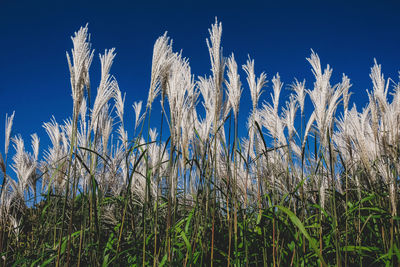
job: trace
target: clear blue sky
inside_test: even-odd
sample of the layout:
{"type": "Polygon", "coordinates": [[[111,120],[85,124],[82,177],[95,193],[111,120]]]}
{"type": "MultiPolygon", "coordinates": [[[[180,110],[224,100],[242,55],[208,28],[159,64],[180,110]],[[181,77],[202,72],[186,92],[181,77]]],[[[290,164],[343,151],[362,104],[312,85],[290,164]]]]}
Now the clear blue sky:
{"type": "MultiPolygon", "coordinates": [[[[30,134],[37,132],[41,140],[41,156],[49,141],[42,126],[43,122],[49,121],[52,115],[60,122],[72,114],[72,100],[65,51],[72,48],[70,36],[88,22],[95,54],[91,72],[92,89],[97,88],[99,68],[98,53],[115,46],[117,54],[111,71],[119,83],[121,91],[126,93],[126,123],[133,124],[132,103],[137,100],[146,100],[150,76],[152,50],[155,39],[166,31],[174,41],[174,51],[183,50],[183,55],[189,57],[194,75],[210,74],[210,64],[205,40],[208,36],[208,29],[217,16],[223,24],[223,43],[225,57],[234,52],[239,65],[244,64],[248,54],[255,59],[256,73],[266,71],[269,82],[276,72],[280,73],[283,82],[287,85],[293,82],[294,77],[307,80],[306,87],[311,88],[313,81],[309,64],[304,59],[310,55],[311,48],[318,53],[324,66],[328,63],[333,67],[333,82],[339,81],[343,72],[349,76],[353,85],[351,89],[354,94],[352,100],[362,107],[366,101],[366,89],[372,88],[368,74],[375,58],[382,64],[385,77],[391,77],[397,82],[400,65],[400,21],[398,17],[400,10],[400,1],[272,1],[241,1],[237,3],[230,1],[215,3],[211,1],[125,1],[95,1],[91,3],[76,1],[28,1],[0,0],[0,151],[4,151],[4,115],[16,111],[13,134],[21,133],[28,145],[30,134]]],[[[240,71],[244,86],[241,108],[243,123],[248,114],[250,98],[244,72],[240,71]]],[[[261,100],[269,99],[271,87],[270,81],[261,100]]]]}

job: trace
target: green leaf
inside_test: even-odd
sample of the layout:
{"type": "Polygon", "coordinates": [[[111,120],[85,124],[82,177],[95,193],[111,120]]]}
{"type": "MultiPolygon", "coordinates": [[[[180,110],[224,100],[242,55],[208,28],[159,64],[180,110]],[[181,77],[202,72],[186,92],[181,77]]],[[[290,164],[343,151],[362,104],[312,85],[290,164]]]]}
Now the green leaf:
{"type": "Polygon", "coordinates": [[[167,256],[169,255],[165,254],[162,259],[162,260],[159,265],[159,267],[160,267],[164,266],[167,261],[167,256]]]}
{"type": "Polygon", "coordinates": [[[191,245],[186,235],[182,230],[181,232],[181,236],[184,241],[188,251],[191,251],[191,245]]]}
{"type": "Polygon", "coordinates": [[[53,262],[53,261],[56,257],[56,255],[54,255],[54,256],[48,259],[41,264],[40,267],[44,267],[53,262]]]}
{"type": "Polygon", "coordinates": [[[104,267],[108,266],[108,264],[109,254],[107,254],[104,258],[103,260],[102,267],[104,267]]]}
{"type": "Polygon", "coordinates": [[[368,247],[364,246],[348,245],[350,246],[346,246],[342,247],[342,251],[352,252],[357,251],[359,251],[372,252],[380,250],[376,247],[368,247]]]}
{"type": "Polygon", "coordinates": [[[185,227],[185,233],[187,234],[188,232],[191,220],[194,214],[194,208],[193,208],[188,217],[187,220],[185,227]]]}
{"type": "Polygon", "coordinates": [[[296,215],[291,211],[285,207],[277,205],[275,207],[286,213],[294,225],[298,227],[298,228],[301,232],[306,238],[309,242],[311,246],[315,252],[318,256],[323,266],[327,266],[327,265],[324,260],[323,257],[320,252],[317,243],[317,241],[311,237],[310,236],[306,230],[304,226],[296,215]]]}

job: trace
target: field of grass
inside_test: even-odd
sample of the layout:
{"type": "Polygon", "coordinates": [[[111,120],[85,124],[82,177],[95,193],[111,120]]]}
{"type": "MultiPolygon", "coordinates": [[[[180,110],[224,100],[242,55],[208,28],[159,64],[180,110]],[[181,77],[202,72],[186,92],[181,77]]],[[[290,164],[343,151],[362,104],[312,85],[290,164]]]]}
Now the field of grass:
{"type": "Polygon", "coordinates": [[[283,85],[278,74],[267,80],[266,73],[256,74],[252,58],[239,68],[233,54],[227,57],[221,53],[222,24],[216,21],[209,30],[208,46],[211,64],[211,75],[196,78],[192,75],[188,59],[173,51],[172,42],[166,34],[158,38],[154,45],[149,91],[147,102],[134,102],[135,121],[124,121],[125,99],[110,71],[115,54],[114,48],[100,54],[101,80],[97,86],[90,85],[89,72],[94,54],[88,36],[88,27],[83,27],[72,37],[73,49],[67,56],[70,73],[73,107],[71,117],[60,123],[55,120],[43,124],[52,144],[39,159],[39,136],[32,134],[32,148],[26,148],[22,136],[11,134],[14,114],[6,116],[5,133],[5,151],[0,156],[2,179],[0,198],[0,261],[3,266],[394,266],[400,265],[399,185],[400,157],[400,85],[384,77],[377,62],[371,69],[372,89],[368,91],[369,101],[361,111],[349,106],[351,81],[344,74],[341,83],[331,85],[332,68],[322,68],[318,55],[312,51],[308,59],[315,79],[307,90],[305,81],[296,80],[289,86],[286,101],[280,98],[283,85]],[[238,122],[241,93],[251,94],[252,108],[247,117],[247,135],[239,137],[238,122]],[[153,105],[161,105],[161,120],[158,128],[150,128],[153,105]],[[267,85],[271,94],[270,102],[258,103],[267,85]],[[124,127],[134,124],[134,133],[128,133],[124,127]],[[305,106],[307,97],[313,105],[305,106]],[[9,146],[16,151],[9,155],[9,146]]]}

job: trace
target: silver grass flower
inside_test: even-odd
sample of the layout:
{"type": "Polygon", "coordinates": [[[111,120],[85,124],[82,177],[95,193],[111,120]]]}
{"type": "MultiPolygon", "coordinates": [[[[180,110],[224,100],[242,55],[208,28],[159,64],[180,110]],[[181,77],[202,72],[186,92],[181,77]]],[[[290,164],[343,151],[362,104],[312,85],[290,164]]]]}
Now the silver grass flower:
{"type": "Polygon", "coordinates": [[[24,143],[24,142],[21,136],[19,135],[18,135],[14,137],[13,136],[12,140],[14,144],[13,146],[15,150],[15,155],[13,156],[14,166],[19,167],[25,165],[27,160],[25,152],[24,143]]]}
{"type": "Polygon", "coordinates": [[[260,74],[259,78],[256,81],[256,78],[254,68],[254,60],[250,59],[250,57],[249,57],[245,65],[241,66],[246,73],[247,77],[246,79],[250,90],[252,103],[253,110],[255,110],[257,107],[259,100],[260,97],[262,93],[262,88],[266,85],[267,81],[266,79],[266,75],[264,72],[260,74]]]}
{"type": "Polygon", "coordinates": [[[87,125],[86,124],[86,116],[88,108],[87,105],[87,101],[85,97],[84,99],[83,97],[82,102],[79,112],[80,122],[80,127],[82,128],[86,128],[83,130],[86,132],[87,128],[86,130],[87,125]]]}
{"type": "Polygon", "coordinates": [[[118,131],[119,137],[119,139],[122,143],[125,149],[127,149],[128,145],[128,135],[127,131],[125,131],[124,127],[121,123],[120,125],[117,131],[118,131]]]}
{"type": "Polygon", "coordinates": [[[166,94],[168,101],[170,112],[170,121],[169,123],[172,141],[178,146],[179,135],[182,121],[182,117],[186,115],[185,113],[188,113],[189,107],[192,105],[191,100],[192,96],[190,95],[195,85],[189,64],[188,60],[180,56],[182,55],[177,55],[171,67],[170,71],[170,75],[166,83],[166,94]]]}
{"type": "Polygon", "coordinates": [[[144,117],[144,114],[141,115],[142,103],[142,101],[138,101],[140,102],[134,102],[134,104],[132,106],[134,110],[135,114],[135,125],[134,129],[136,130],[139,124],[140,124],[144,117]]]}
{"type": "Polygon", "coordinates": [[[328,183],[327,179],[324,179],[324,177],[321,177],[322,180],[321,183],[319,190],[320,196],[320,206],[324,209],[325,209],[326,193],[325,191],[328,187],[328,183]]]}
{"type": "MultiPolygon", "coordinates": [[[[67,139],[70,140],[72,139],[73,131],[73,122],[71,118],[68,118],[63,121],[64,124],[62,125],[60,125],[61,133],[62,136],[64,134],[67,139]]],[[[78,134],[81,134],[79,131],[78,134]]]]}
{"type": "Polygon", "coordinates": [[[271,92],[271,96],[273,104],[274,112],[277,113],[278,113],[279,103],[280,95],[281,89],[282,91],[283,84],[280,79],[279,73],[278,73],[273,77],[272,81],[273,87],[273,95],[271,92]]]}
{"type": "Polygon", "coordinates": [[[315,110],[310,116],[308,121],[306,125],[306,126],[302,143],[302,151],[304,151],[304,150],[308,136],[311,130],[313,124],[315,120],[315,110]]]}
{"type": "Polygon", "coordinates": [[[182,155],[184,160],[189,158],[189,146],[193,139],[195,134],[193,128],[194,130],[194,121],[192,117],[191,115],[190,117],[190,107],[184,107],[183,115],[181,118],[181,123],[180,121],[181,129],[181,143],[182,155]]]}
{"type": "Polygon", "coordinates": [[[20,135],[12,138],[14,144],[15,154],[13,157],[13,162],[12,168],[17,175],[18,179],[18,187],[22,200],[24,195],[23,193],[28,187],[33,189],[33,181],[32,176],[36,168],[36,164],[33,163],[31,158],[29,154],[25,152],[24,142],[20,135]]]}
{"type": "Polygon", "coordinates": [[[343,90],[343,101],[344,111],[345,117],[347,112],[348,111],[348,107],[351,94],[349,91],[349,89],[352,85],[350,84],[350,80],[347,76],[343,74],[342,83],[343,85],[346,89],[343,90]]]}
{"type": "Polygon", "coordinates": [[[5,162],[1,153],[0,151],[0,168],[5,176],[6,173],[6,167],[5,162]]]}
{"type": "Polygon", "coordinates": [[[284,113],[282,119],[278,112],[279,102],[280,93],[284,83],[281,83],[279,74],[277,74],[272,78],[273,88],[273,95],[271,92],[272,104],[265,102],[262,109],[261,108],[260,113],[262,120],[262,125],[268,130],[271,137],[278,143],[273,145],[286,145],[286,139],[284,133],[285,124],[286,118],[284,113]]]}
{"type": "Polygon", "coordinates": [[[378,107],[375,99],[373,94],[367,91],[367,92],[369,99],[369,107],[371,115],[371,121],[373,132],[376,141],[377,139],[378,141],[379,129],[379,118],[380,116],[378,111],[378,107]]]}
{"type": "Polygon", "coordinates": [[[8,116],[8,114],[6,114],[5,127],[5,156],[7,157],[9,145],[11,132],[12,128],[13,121],[15,113],[15,111],[10,115],[12,116],[8,116]]]}
{"type": "Polygon", "coordinates": [[[19,241],[19,237],[20,237],[22,222],[22,218],[17,219],[17,218],[13,216],[9,216],[10,224],[10,229],[15,235],[17,242],[19,241]]]}
{"type": "Polygon", "coordinates": [[[315,119],[323,147],[327,147],[327,131],[331,129],[333,123],[336,110],[344,91],[346,91],[350,85],[348,79],[344,76],[341,83],[331,87],[330,83],[329,81],[333,70],[327,64],[327,67],[322,74],[319,56],[312,51],[310,58],[307,58],[312,67],[312,71],[315,77],[314,88],[313,90],[307,90],[314,106],[315,119]]]}
{"type": "Polygon", "coordinates": [[[384,76],[381,71],[381,65],[377,63],[376,59],[374,59],[374,65],[371,69],[370,77],[372,81],[373,85],[373,90],[375,99],[377,100],[379,104],[381,109],[385,109],[387,106],[387,96],[389,84],[389,81],[385,82],[384,76]]]}
{"type": "Polygon", "coordinates": [[[283,111],[284,121],[285,119],[285,124],[288,130],[288,140],[290,141],[296,132],[294,124],[295,119],[295,115],[298,107],[294,96],[292,95],[291,94],[288,102],[286,102],[286,107],[283,111]]]}
{"type": "Polygon", "coordinates": [[[153,52],[151,74],[151,78],[148,98],[147,105],[149,108],[152,104],[155,98],[159,95],[163,81],[168,75],[169,69],[173,61],[174,57],[172,50],[172,42],[167,35],[166,31],[165,34],[157,39],[154,45],[153,52]]]}
{"type": "Polygon", "coordinates": [[[33,155],[35,162],[38,160],[39,150],[39,146],[40,140],[36,133],[35,133],[31,135],[32,141],[32,145],[33,155]]]}
{"type": "Polygon", "coordinates": [[[116,111],[118,117],[119,117],[121,124],[123,124],[124,120],[124,109],[125,97],[125,93],[123,97],[122,94],[117,83],[115,81],[114,84],[114,95],[116,111]]]}
{"type": "Polygon", "coordinates": [[[42,124],[45,129],[51,141],[53,147],[57,150],[59,148],[61,140],[61,134],[59,124],[58,124],[53,116],[50,122],[42,124]]]}
{"type": "MultiPolygon", "coordinates": [[[[115,80],[109,73],[113,60],[115,56],[114,49],[106,50],[105,51],[104,55],[100,55],[101,67],[101,80],[99,86],[97,90],[97,94],[95,100],[91,117],[91,129],[95,131],[95,133],[98,131],[97,126],[98,118],[99,114],[108,101],[113,97],[116,97],[116,103],[120,103],[117,101],[119,100],[117,96],[118,94],[117,90],[119,91],[117,82],[115,80]]],[[[117,107],[117,113],[120,107],[117,107]]],[[[120,97],[120,91],[119,94],[120,97]]]]}
{"type": "Polygon", "coordinates": [[[260,110],[260,114],[262,119],[262,126],[267,129],[269,134],[277,143],[273,145],[286,145],[286,139],[284,134],[284,130],[285,124],[284,125],[285,118],[281,118],[275,111],[273,107],[268,103],[264,104],[262,110],[260,110]]]}
{"type": "Polygon", "coordinates": [[[76,31],[74,35],[75,36],[71,37],[73,44],[73,48],[71,51],[71,58],[67,51],[66,54],[71,77],[70,77],[72,93],[73,101],[74,113],[74,117],[76,117],[80,108],[84,94],[84,88],[88,89],[88,94],[90,94],[89,90],[90,86],[89,81],[89,70],[93,57],[94,52],[91,50],[90,37],[88,34],[88,29],[87,24],[85,27],[81,27],[77,33],[76,31]]]}
{"type": "Polygon", "coordinates": [[[221,46],[222,27],[222,23],[217,21],[217,17],[214,23],[209,30],[210,39],[206,39],[207,46],[209,51],[210,58],[213,83],[214,86],[213,95],[215,103],[214,104],[214,111],[215,115],[214,120],[218,121],[220,118],[223,102],[223,92],[222,88],[225,65],[225,61],[223,57],[223,50],[221,46]]]}
{"type": "Polygon", "coordinates": [[[238,116],[240,99],[242,91],[240,77],[238,73],[237,66],[234,56],[233,52],[232,55],[228,58],[227,63],[228,72],[227,73],[228,79],[226,82],[228,100],[232,108],[235,118],[238,116]]]}
{"type": "Polygon", "coordinates": [[[156,128],[152,128],[152,130],[151,128],[149,134],[150,140],[151,142],[155,142],[157,140],[157,136],[158,136],[157,130],[156,128]]]}
{"type": "Polygon", "coordinates": [[[7,180],[4,186],[3,192],[0,198],[0,221],[1,225],[4,225],[9,221],[12,210],[13,198],[14,193],[11,186],[9,177],[5,177],[8,178],[5,180],[7,180]]]}
{"type": "Polygon", "coordinates": [[[302,81],[304,82],[299,82],[296,78],[295,81],[291,86],[291,88],[296,94],[296,99],[300,107],[301,113],[302,115],[304,111],[304,109],[305,93],[305,80],[302,81]]]}
{"type": "Polygon", "coordinates": [[[203,146],[208,140],[210,132],[211,134],[212,129],[213,117],[211,116],[206,116],[205,119],[203,119],[199,118],[199,119],[195,121],[195,126],[201,140],[201,143],[200,145],[203,149],[203,146]]]}
{"type": "Polygon", "coordinates": [[[109,140],[113,127],[113,120],[109,113],[109,106],[107,103],[103,108],[101,113],[99,117],[100,117],[99,121],[100,127],[99,127],[101,131],[100,134],[101,134],[102,144],[103,154],[107,154],[108,148],[108,144],[109,140]]]}
{"type": "Polygon", "coordinates": [[[211,117],[214,118],[214,116],[213,112],[215,108],[214,107],[216,104],[214,97],[214,87],[215,89],[214,81],[212,78],[202,77],[197,78],[199,79],[197,83],[198,87],[203,99],[203,103],[202,101],[203,107],[204,107],[207,114],[207,117],[211,117]]]}

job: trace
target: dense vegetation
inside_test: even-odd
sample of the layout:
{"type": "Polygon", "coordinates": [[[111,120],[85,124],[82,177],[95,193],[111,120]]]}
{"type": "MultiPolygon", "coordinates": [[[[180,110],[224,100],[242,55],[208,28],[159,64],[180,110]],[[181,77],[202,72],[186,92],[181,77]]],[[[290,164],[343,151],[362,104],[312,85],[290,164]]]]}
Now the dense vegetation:
{"type": "Polygon", "coordinates": [[[368,92],[369,102],[362,111],[349,107],[351,81],[344,75],[340,83],[331,86],[331,67],[322,68],[318,55],[313,52],[308,60],[315,78],[311,89],[306,89],[306,83],[295,80],[289,87],[288,100],[283,105],[280,96],[283,85],[277,73],[272,79],[271,102],[258,103],[268,79],[264,73],[256,77],[253,60],[249,58],[242,68],[247,77],[247,85],[242,85],[234,55],[223,57],[221,45],[222,25],[217,22],[212,25],[207,43],[211,61],[211,75],[194,79],[187,59],[172,50],[172,42],[165,34],[155,41],[148,99],[142,112],[142,102],[134,102],[135,122],[124,121],[124,98],[110,70],[115,55],[113,48],[100,55],[101,80],[95,92],[90,91],[89,69],[93,58],[87,27],[83,27],[72,37],[73,49],[67,56],[70,73],[73,102],[72,117],[59,124],[55,119],[43,125],[52,143],[39,160],[39,137],[32,134],[32,153],[26,150],[21,135],[11,135],[14,113],[6,118],[5,151],[0,156],[0,164],[3,176],[0,200],[0,247],[2,264],[20,266],[100,266],[162,265],[179,266],[356,266],[396,265],[400,263],[399,206],[400,141],[400,85],[385,79],[377,62],[371,69],[372,89],[368,92]],[[250,91],[252,106],[247,122],[248,136],[238,137],[239,104],[242,90],[250,91]],[[155,100],[160,100],[162,118],[157,129],[150,128],[151,114],[155,100]],[[128,135],[124,125],[135,124],[135,132],[128,135]],[[10,141],[16,152],[7,160],[10,141]],[[305,107],[305,99],[314,105],[305,107]]]}

